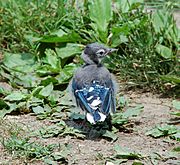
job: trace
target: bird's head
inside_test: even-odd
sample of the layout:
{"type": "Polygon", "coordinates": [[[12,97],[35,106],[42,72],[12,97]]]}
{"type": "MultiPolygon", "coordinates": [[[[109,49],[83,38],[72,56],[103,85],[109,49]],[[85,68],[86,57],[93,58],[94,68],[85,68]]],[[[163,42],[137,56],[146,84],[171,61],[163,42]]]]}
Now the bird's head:
{"type": "Polygon", "coordinates": [[[100,64],[102,59],[107,55],[115,51],[117,51],[117,49],[109,48],[104,46],[104,45],[97,43],[90,43],[92,44],[88,44],[85,48],[81,56],[85,63],[88,64],[98,64],[96,65],[100,64]]]}

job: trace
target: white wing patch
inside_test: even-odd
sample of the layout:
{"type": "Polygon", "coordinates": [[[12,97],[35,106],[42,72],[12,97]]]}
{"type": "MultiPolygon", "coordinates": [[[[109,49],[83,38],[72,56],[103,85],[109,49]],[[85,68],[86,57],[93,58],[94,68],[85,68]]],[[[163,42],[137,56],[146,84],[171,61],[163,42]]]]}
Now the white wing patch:
{"type": "Polygon", "coordinates": [[[107,116],[102,113],[100,111],[99,114],[101,118],[99,121],[101,122],[105,121],[106,117],[107,116]]]}
{"type": "Polygon", "coordinates": [[[93,87],[90,87],[88,92],[91,92],[95,89],[93,87]]]}
{"type": "MultiPolygon", "coordinates": [[[[93,116],[89,113],[87,113],[86,116],[87,120],[92,124],[96,124],[96,122],[94,120],[93,116]]],[[[106,115],[102,114],[104,113],[98,112],[100,116],[101,117],[99,121],[102,122],[104,122],[106,118],[106,115]]]]}
{"type": "Polygon", "coordinates": [[[99,96],[96,100],[93,100],[92,104],[91,102],[91,106],[95,107],[99,105],[100,103],[101,105],[102,100],[101,102],[100,98],[99,96]]]}
{"type": "Polygon", "coordinates": [[[91,96],[87,98],[88,101],[92,99],[94,96],[91,96]]]}
{"type": "Polygon", "coordinates": [[[86,116],[87,120],[92,124],[96,124],[96,122],[94,120],[93,116],[89,113],[87,113],[86,116]]]}

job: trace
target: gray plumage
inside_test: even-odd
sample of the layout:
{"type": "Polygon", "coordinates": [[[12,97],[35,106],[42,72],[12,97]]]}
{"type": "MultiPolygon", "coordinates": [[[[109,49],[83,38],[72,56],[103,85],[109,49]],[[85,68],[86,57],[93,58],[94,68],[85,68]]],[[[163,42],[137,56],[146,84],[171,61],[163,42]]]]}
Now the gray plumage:
{"type": "Polygon", "coordinates": [[[72,91],[75,97],[77,105],[78,106],[83,110],[85,111],[85,114],[87,119],[90,123],[94,124],[98,122],[103,122],[110,114],[110,112],[114,113],[116,109],[115,107],[116,105],[115,99],[116,91],[116,84],[115,80],[108,70],[102,65],[101,60],[107,55],[111,53],[117,49],[108,48],[101,44],[96,43],[92,43],[87,45],[81,56],[85,63],[82,67],[78,69],[74,76],[72,80],[72,91]]]}

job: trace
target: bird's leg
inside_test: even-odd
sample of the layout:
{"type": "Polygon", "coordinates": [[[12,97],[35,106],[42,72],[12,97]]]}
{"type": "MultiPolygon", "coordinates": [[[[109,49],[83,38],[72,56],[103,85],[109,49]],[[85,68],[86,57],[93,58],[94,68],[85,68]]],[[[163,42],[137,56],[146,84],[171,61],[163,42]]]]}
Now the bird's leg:
{"type": "Polygon", "coordinates": [[[108,115],[107,119],[106,120],[108,126],[108,130],[111,131],[112,131],[112,119],[111,115],[108,115]]]}

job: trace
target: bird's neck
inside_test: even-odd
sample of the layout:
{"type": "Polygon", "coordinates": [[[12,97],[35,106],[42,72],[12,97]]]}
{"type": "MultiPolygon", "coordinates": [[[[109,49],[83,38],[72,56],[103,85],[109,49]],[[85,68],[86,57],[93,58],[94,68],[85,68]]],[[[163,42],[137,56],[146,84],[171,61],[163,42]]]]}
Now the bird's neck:
{"type": "Polygon", "coordinates": [[[102,65],[99,59],[91,59],[87,54],[83,53],[82,54],[81,56],[82,58],[85,63],[84,67],[85,66],[92,65],[97,65],[97,67],[101,67],[102,65]]]}

